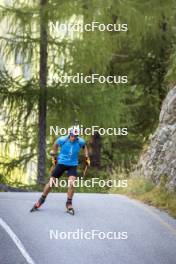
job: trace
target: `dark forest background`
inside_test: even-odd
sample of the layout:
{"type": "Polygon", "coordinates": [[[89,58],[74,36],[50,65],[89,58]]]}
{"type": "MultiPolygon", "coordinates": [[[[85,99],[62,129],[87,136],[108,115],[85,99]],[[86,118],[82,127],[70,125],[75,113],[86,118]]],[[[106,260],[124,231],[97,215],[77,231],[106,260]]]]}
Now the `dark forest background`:
{"type": "Polygon", "coordinates": [[[50,164],[50,158],[48,154],[54,140],[49,134],[51,126],[70,127],[76,118],[85,127],[96,125],[103,127],[128,127],[128,136],[100,136],[97,132],[94,136],[86,137],[90,151],[91,161],[90,175],[106,177],[113,171],[128,173],[134,169],[142,150],[147,144],[149,136],[156,128],[162,102],[170,86],[174,84],[176,50],[175,45],[175,14],[175,1],[113,0],[102,1],[98,0],[42,0],[40,1],[13,1],[13,3],[0,6],[0,22],[2,26],[0,32],[0,54],[1,62],[0,73],[1,137],[0,166],[1,182],[11,183],[24,181],[20,171],[25,175],[29,162],[33,161],[37,169],[30,174],[35,174],[37,183],[43,183],[48,175],[50,164]],[[92,21],[97,21],[101,23],[128,24],[128,32],[112,32],[104,31],[84,32],[72,37],[66,33],[62,36],[56,37],[49,33],[49,24],[57,22],[62,23],[88,23],[92,21]],[[52,74],[62,75],[67,74],[75,75],[78,71],[86,75],[97,73],[105,76],[112,75],[128,75],[128,84],[77,84],[63,85],[59,83],[48,81],[52,74]]]}

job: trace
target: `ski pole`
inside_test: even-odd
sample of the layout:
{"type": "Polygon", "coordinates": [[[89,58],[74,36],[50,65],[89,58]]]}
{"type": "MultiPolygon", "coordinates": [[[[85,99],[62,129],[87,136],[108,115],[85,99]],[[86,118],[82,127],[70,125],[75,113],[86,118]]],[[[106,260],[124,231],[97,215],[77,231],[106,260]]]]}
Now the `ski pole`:
{"type": "Polygon", "coordinates": [[[84,170],[83,173],[83,179],[85,177],[88,167],[88,165],[86,165],[84,170]]]}

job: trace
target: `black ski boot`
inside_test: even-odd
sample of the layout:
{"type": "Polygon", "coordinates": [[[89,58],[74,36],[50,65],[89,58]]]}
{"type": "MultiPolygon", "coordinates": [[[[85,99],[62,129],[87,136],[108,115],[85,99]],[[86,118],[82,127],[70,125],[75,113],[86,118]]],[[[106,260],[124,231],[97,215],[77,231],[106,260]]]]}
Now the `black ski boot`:
{"type": "Polygon", "coordinates": [[[68,197],[66,204],[67,213],[68,213],[72,215],[74,215],[74,213],[75,213],[73,208],[72,205],[72,199],[69,199],[68,197]]]}
{"type": "Polygon", "coordinates": [[[45,202],[46,196],[42,195],[39,199],[34,205],[32,209],[29,211],[31,212],[35,211],[45,202]]]}

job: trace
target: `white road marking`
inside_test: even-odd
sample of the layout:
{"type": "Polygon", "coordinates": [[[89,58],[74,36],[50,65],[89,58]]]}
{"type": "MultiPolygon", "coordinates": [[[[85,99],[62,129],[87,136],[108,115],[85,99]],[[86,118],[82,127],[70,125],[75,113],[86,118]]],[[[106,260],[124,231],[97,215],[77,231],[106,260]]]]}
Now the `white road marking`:
{"type": "Polygon", "coordinates": [[[28,264],[35,264],[35,263],[31,257],[29,255],[23,245],[21,241],[20,240],[8,225],[1,217],[0,220],[0,226],[2,226],[2,228],[6,231],[17,247],[20,251],[23,256],[26,260],[28,264]]]}

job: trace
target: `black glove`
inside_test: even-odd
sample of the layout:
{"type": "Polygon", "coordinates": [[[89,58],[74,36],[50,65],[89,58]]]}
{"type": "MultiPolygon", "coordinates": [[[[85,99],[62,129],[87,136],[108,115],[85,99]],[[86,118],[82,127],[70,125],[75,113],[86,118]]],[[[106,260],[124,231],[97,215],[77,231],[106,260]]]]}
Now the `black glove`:
{"type": "Polygon", "coordinates": [[[90,166],[90,159],[91,158],[87,157],[85,159],[85,164],[88,166],[90,166]]]}
{"type": "Polygon", "coordinates": [[[57,157],[56,156],[52,156],[52,164],[55,165],[57,164],[57,157]]]}
{"type": "Polygon", "coordinates": [[[51,149],[50,153],[52,161],[52,164],[55,165],[57,164],[57,157],[56,153],[54,153],[51,149]]]}

